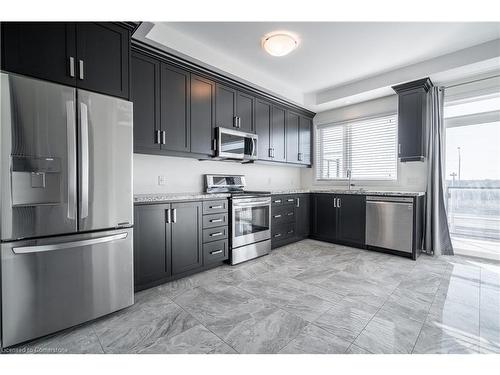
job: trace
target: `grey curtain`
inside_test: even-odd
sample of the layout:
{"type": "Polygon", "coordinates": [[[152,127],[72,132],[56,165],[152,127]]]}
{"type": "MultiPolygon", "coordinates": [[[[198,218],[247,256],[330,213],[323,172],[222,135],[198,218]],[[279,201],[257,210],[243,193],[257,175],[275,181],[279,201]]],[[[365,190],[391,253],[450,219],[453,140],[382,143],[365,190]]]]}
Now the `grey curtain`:
{"type": "Polygon", "coordinates": [[[427,129],[426,135],[427,141],[427,152],[428,164],[426,206],[426,212],[424,238],[424,243],[426,251],[437,255],[453,255],[453,249],[450,237],[445,206],[445,192],[444,194],[445,174],[445,129],[443,115],[444,88],[440,87],[432,87],[428,96],[427,129]]]}

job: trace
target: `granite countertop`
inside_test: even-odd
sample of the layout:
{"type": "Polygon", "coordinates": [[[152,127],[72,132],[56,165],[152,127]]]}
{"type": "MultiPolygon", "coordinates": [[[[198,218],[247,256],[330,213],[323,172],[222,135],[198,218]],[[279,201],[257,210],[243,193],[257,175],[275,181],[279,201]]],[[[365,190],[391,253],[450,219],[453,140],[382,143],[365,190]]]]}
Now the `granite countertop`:
{"type": "Polygon", "coordinates": [[[425,192],[396,191],[386,191],[366,190],[352,189],[354,190],[336,189],[292,189],[288,190],[278,190],[270,192],[274,195],[294,194],[307,193],[319,193],[342,194],[369,195],[382,196],[410,196],[412,197],[425,195],[425,192]]]}
{"type": "Polygon", "coordinates": [[[155,203],[170,202],[188,200],[209,200],[224,199],[228,198],[231,194],[220,193],[216,194],[198,193],[157,193],[153,194],[138,194],[134,195],[134,203],[155,203]]]}

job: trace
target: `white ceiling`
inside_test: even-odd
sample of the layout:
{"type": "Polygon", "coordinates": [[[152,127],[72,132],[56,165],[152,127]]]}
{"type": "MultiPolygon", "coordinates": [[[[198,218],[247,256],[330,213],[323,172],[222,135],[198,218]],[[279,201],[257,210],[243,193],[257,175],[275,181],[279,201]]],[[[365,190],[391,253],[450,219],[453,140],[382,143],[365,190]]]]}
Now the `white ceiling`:
{"type": "MultiPolygon", "coordinates": [[[[295,22],[291,23],[269,22],[174,22],[155,24],[146,36],[150,40],[260,86],[288,99],[313,109],[328,108],[328,102],[315,103],[315,96],[333,89],[375,76],[380,75],[492,40],[500,38],[500,23],[476,23],[472,22],[430,23],[350,22],[295,22]],[[264,52],[260,44],[263,35],[273,30],[288,30],[300,36],[300,46],[286,57],[273,57],[264,52]]],[[[388,87],[395,82],[387,82],[388,87]]]]}

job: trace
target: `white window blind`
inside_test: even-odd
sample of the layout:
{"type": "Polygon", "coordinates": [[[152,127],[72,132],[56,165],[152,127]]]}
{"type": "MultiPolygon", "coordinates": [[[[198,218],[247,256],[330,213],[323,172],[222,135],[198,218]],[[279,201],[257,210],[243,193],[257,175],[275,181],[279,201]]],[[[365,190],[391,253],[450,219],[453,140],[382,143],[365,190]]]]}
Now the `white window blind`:
{"type": "Polygon", "coordinates": [[[352,179],[363,180],[397,180],[397,114],[392,114],[380,117],[358,120],[342,123],[322,125],[318,127],[316,134],[316,178],[325,180],[346,179],[348,170],[352,171],[352,179]]]}

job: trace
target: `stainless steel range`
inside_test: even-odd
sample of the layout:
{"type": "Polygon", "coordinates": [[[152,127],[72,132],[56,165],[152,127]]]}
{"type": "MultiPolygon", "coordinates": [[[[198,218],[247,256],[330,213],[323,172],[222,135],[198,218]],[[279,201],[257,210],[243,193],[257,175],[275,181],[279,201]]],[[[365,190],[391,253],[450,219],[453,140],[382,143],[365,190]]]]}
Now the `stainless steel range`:
{"type": "Polygon", "coordinates": [[[246,186],[245,177],[241,175],[205,175],[206,189],[207,193],[221,193],[223,192],[231,194],[230,201],[230,236],[231,240],[230,251],[230,263],[233,265],[258,257],[268,254],[271,249],[271,196],[270,192],[257,191],[245,191],[244,188],[246,186]]]}

